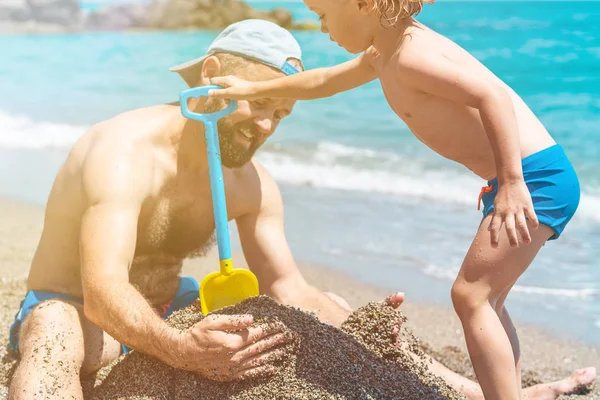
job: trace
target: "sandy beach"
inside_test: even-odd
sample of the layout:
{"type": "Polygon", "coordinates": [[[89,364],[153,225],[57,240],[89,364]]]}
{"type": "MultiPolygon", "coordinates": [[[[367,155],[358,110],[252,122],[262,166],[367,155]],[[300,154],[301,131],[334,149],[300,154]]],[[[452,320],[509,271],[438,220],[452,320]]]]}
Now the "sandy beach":
{"type": "MultiPolygon", "coordinates": [[[[2,365],[0,369],[0,398],[6,398],[8,379],[16,361],[5,351],[8,340],[9,327],[25,293],[25,284],[31,259],[38,241],[43,222],[43,208],[10,199],[0,199],[0,262],[2,266],[0,278],[0,319],[3,328],[0,332],[2,365]]],[[[558,339],[551,334],[515,321],[520,335],[525,385],[544,382],[567,376],[574,370],[589,366],[600,368],[600,348],[558,339]]],[[[466,353],[459,321],[451,309],[413,303],[408,298],[401,311],[407,316],[409,326],[438,360],[452,369],[473,379],[473,374],[466,353]]],[[[348,300],[354,308],[382,299],[389,294],[375,287],[363,285],[347,276],[332,271],[325,266],[300,266],[309,282],[323,290],[335,292],[348,300]]],[[[214,250],[206,258],[186,261],[183,274],[193,276],[199,279],[218,264],[217,254],[214,250]]],[[[586,394],[560,397],[572,399],[600,399],[600,389],[598,385],[586,394]]],[[[234,265],[241,266],[245,265],[241,254],[235,254],[234,265]]],[[[398,291],[403,289],[400,281],[398,291]]]]}

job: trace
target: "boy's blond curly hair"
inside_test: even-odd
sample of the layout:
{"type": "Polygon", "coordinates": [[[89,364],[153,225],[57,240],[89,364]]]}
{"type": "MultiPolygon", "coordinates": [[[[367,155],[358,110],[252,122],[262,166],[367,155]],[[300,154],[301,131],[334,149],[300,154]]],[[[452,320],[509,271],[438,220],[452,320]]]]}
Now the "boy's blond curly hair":
{"type": "Polygon", "coordinates": [[[394,26],[398,20],[414,16],[418,14],[422,9],[424,3],[433,4],[436,0],[374,0],[374,11],[378,12],[382,25],[387,26],[394,26]]]}

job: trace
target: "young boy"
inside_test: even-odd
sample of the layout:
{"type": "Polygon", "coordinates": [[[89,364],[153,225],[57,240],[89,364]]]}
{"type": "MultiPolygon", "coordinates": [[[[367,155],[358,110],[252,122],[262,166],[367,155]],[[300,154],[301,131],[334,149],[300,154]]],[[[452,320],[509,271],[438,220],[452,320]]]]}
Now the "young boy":
{"type": "MultiPolygon", "coordinates": [[[[322,32],[351,53],[362,53],[358,58],[337,66],[312,70],[279,79],[252,83],[231,77],[214,78],[211,82],[226,88],[210,91],[210,97],[249,100],[275,98],[312,99],[327,97],[360,86],[378,78],[389,105],[421,141],[441,155],[462,164],[487,182],[478,198],[484,202],[483,219],[451,291],[454,307],[462,323],[471,360],[486,400],[521,398],[519,347],[515,330],[504,305],[507,294],[547,240],[557,239],[578,208],[580,193],[578,178],[564,152],[517,94],[462,48],[412,18],[428,0],[303,0],[320,18],[322,32]]],[[[260,107],[264,99],[254,105],[260,107]]]]}

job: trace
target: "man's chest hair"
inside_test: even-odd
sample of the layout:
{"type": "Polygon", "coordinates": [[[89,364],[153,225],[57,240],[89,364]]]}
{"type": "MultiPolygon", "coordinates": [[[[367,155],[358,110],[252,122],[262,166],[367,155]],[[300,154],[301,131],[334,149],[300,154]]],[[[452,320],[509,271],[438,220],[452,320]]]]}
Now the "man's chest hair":
{"type": "Polygon", "coordinates": [[[155,198],[145,204],[138,223],[138,248],[144,249],[148,252],[165,252],[176,257],[186,258],[196,255],[203,255],[209,250],[214,241],[213,235],[215,229],[212,206],[209,196],[191,192],[181,193],[165,191],[155,198]]]}

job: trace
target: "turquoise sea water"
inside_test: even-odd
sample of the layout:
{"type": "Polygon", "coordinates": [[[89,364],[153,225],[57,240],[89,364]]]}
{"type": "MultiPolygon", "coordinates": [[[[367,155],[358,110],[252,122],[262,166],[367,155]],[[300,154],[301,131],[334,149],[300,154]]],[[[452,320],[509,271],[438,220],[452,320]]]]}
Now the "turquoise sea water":
{"type": "MultiPolygon", "coordinates": [[[[286,205],[286,229],[297,260],[324,264],[371,283],[406,291],[409,299],[449,304],[449,290],[481,217],[475,206],[482,182],[463,168],[438,157],[414,138],[387,106],[377,81],[364,87],[323,100],[298,103],[293,113],[260,152],[259,158],[281,185],[286,205]]],[[[515,287],[507,302],[515,318],[544,325],[572,337],[600,344],[600,2],[518,2],[443,2],[426,7],[418,19],[464,46],[517,91],[566,150],[580,176],[584,195],[577,215],[560,240],[548,244],[515,287]]],[[[0,36],[0,193],[43,203],[53,178],[71,143],[92,123],[128,109],[175,100],[185,84],[167,68],[201,54],[218,32],[170,33],[101,33],[78,35],[25,36],[13,35],[0,36]]],[[[331,65],[351,58],[320,32],[294,32],[303,49],[305,65],[310,68],[331,65]]],[[[289,7],[298,20],[317,19],[299,2],[248,1],[261,8],[289,7]]]]}

